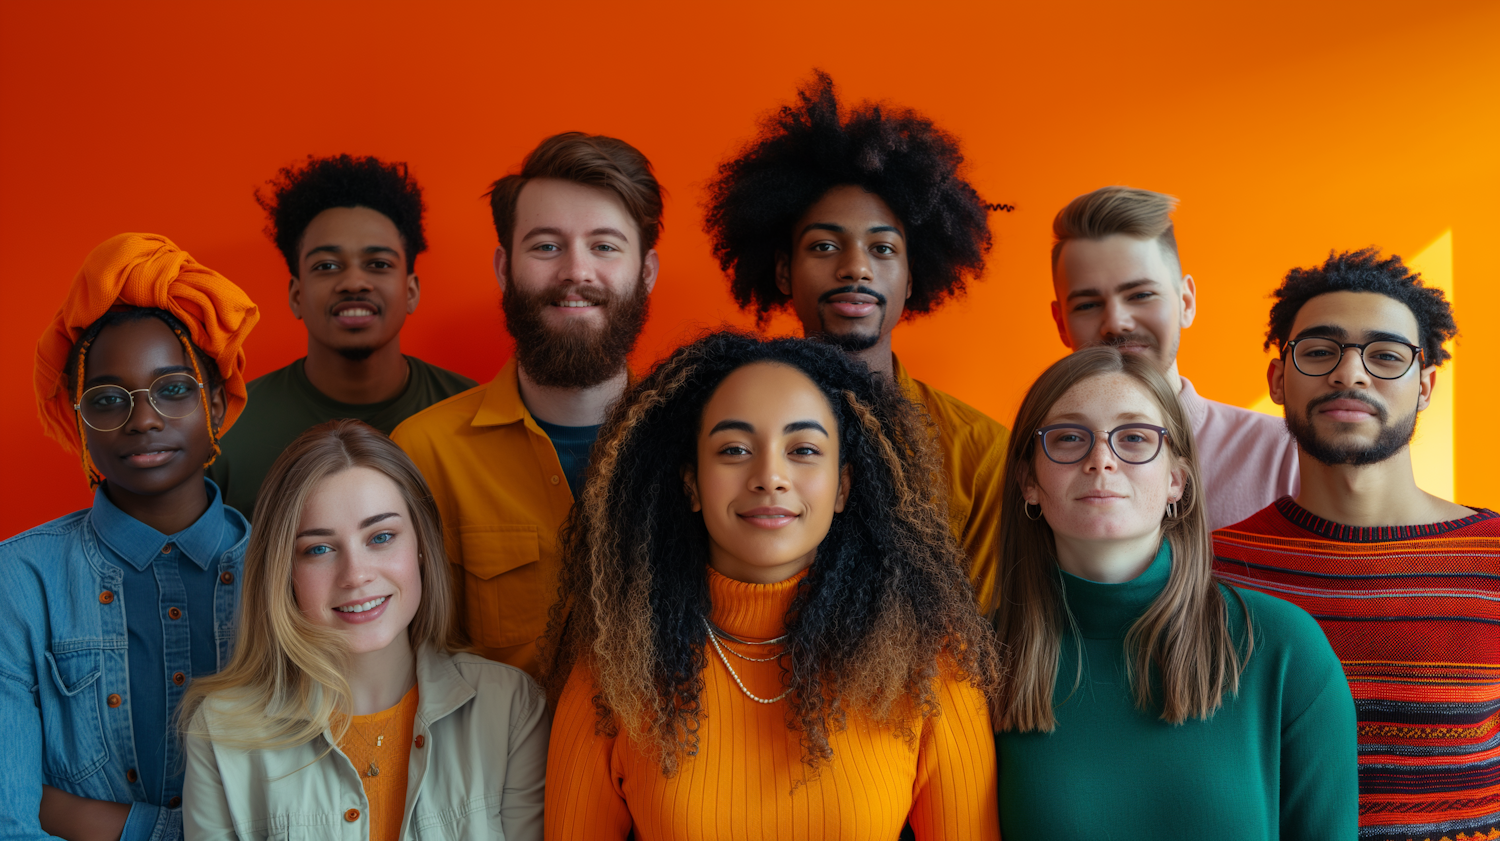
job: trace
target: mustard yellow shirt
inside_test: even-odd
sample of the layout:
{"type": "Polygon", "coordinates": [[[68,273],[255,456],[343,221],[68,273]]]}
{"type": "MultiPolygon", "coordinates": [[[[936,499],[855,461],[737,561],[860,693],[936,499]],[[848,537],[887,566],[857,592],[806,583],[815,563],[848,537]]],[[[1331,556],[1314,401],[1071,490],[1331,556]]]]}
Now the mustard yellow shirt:
{"type": "Polygon", "coordinates": [[[514,357],[490,383],[465,391],[412,416],[397,427],[391,437],[413,460],[431,488],[444,524],[444,542],[454,574],[461,622],[478,654],[523,669],[535,677],[538,671],[537,641],[544,632],[549,608],[555,599],[560,561],[558,533],[574,501],[554,447],[521,401],[514,357]]]}
{"type": "Polygon", "coordinates": [[[978,605],[987,610],[994,602],[999,580],[998,547],[1001,501],[1001,488],[1009,430],[978,410],[949,395],[912,378],[893,354],[894,377],[908,398],[925,408],[937,427],[939,444],[948,481],[948,497],[952,529],[970,562],[970,576],[978,605]]]}

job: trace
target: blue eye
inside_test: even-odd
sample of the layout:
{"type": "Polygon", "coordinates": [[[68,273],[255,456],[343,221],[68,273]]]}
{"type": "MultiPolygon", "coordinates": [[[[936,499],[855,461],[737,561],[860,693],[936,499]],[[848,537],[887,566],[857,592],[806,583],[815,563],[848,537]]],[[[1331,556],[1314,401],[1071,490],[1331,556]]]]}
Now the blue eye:
{"type": "Polygon", "coordinates": [[[325,544],[319,544],[308,548],[305,552],[306,555],[319,556],[333,552],[332,547],[325,544]]]}
{"type": "Polygon", "coordinates": [[[554,252],[561,250],[555,244],[549,243],[542,243],[535,247],[535,250],[540,251],[554,252]]]}
{"type": "Polygon", "coordinates": [[[394,539],[395,535],[389,532],[383,532],[376,535],[370,540],[373,544],[384,544],[389,542],[394,539]]]}

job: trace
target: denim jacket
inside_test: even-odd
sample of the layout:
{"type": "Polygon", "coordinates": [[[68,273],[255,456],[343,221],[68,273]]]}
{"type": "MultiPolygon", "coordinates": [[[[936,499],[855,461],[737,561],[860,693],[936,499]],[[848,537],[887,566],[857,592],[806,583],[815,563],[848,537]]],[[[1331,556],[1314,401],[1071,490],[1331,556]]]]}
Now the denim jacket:
{"type": "MultiPolygon", "coordinates": [[[[137,773],[137,746],[132,725],[125,600],[118,598],[124,575],[120,567],[107,560],[109,549],[101,544],[92,508],[79,511],[0,542],[0,721],[9,735],[6,766],[0,776],[0,840],[46,838],[38,819],[43,783],[90,799],[133,804],[121,841],[173,841],[181,837],[181,810],[150,803],[137,773]]],[[[233,644],[246,539],[241,539],[214,561],[220,583],[214,591],[213,624],[219,668],[227,663],[233,644]]],[[[216,504],[206,513],[234,519],[248,536],[248,525],[237,511],[216,504]]],[[[181,767],[178,751],[168,750],[168,763],[181,767]]]]}

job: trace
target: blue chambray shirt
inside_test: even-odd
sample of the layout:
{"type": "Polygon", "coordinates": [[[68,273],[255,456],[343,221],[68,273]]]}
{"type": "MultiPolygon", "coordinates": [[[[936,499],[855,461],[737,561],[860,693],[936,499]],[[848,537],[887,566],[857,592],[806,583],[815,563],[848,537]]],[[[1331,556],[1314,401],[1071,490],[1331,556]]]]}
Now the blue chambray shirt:
{"type": "Polygon", "coordinates": [[[93,506],[0,542],[0,722],[8,723],[10,764],[0,776],[0,839],[47,837],[37,822],[42,783],[89,798],[134,804],[121,841],[171,841],[181,837],[180,800],[183,764],[172,715],[191,678],[213,672],[227,663],[232,647],[248,524],[240,513],[223,505],[217,487],[208,481],[210,507],[192,526],[175,535],[163,535],[123,513],[98,488],[93,506]]]}

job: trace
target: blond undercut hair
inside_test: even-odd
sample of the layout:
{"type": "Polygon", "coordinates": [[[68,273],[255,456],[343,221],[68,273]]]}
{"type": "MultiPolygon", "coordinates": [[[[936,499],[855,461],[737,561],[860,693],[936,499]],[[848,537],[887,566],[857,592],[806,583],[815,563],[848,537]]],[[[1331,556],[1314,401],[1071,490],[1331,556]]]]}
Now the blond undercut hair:
{"type": "Polygon", "coordinates": [[[1171,215],[1179,203],[1175,197],[1151,191],[1121,186],[1108,186],[1076,197],[1057,214],[1053,223],[1054,243],[1051,260],[1054,277],[1063,246],[1069,241],[1077,239],[1100,240],[1118,233],[1146,241],[1155,240],[1178,278],[1182,273],[1171,215]]]}

